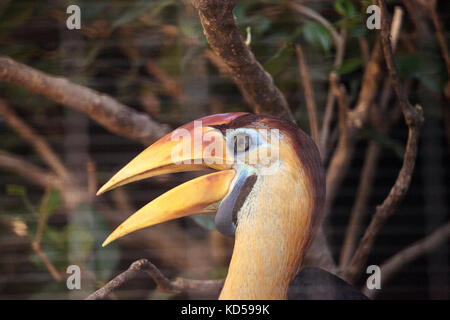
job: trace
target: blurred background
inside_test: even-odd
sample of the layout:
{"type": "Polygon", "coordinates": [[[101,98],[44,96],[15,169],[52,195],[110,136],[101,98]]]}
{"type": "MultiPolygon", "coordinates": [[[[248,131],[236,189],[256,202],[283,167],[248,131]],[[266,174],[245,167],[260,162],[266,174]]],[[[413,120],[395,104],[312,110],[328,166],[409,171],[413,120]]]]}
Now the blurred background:
{"type": "MultiPolygon", "coordinates": [[[[217,233],[207,217],[184,218],[137,232],[101,249],[101,243],[114,228],[134,211],[164,192],[193,177],[191,172],[158,177],[133,184],[100,197],[75,197],[79,188],[91,193],[144,148],[143,144],[111,133],[85,115],[14,85],[0,82],[0,98],[29,126],[48,143],[77,181],[74,199],[67,199],[57,187],[39,185],[0,164],[0,299],[82,299],[140,258],[147,258],[169,277],[179,276],[196,279],[220,279],[225,278],[233,242],[217,233]],[[82,271],[82,290],[66,290],[67,265],[78,264],[82,271]]],[[[233,81],[220,73],[213,60],[195,9],[187,0],[138,0],[52,1],[0,0],[0,54],[49,74],[66,77],[74,82],[106,94],[172,128],[209,114],[237,111],[251,111],[233,81]],[[81,30],[68,30],[66,7],[76,3],[81,9],[81,30]]],[[[427,235],[448,220],[449,202],[450,110],[445,90],[448,77],[432,22],[414,1],[388,1],[390,11],[396,6],[403,8],[404,16],[395,56],[402,82],[407,83],[409,101],[422,105],[426,121],[421,134],[418,157],[410,189],[399,209],[388,221],[377,238],[368,263],[378,265],[405,247],[427,235]]],[[[322,120],[327,97],[329,72],[333,69],[336,51],[330,31],[319,23],[294,11],[288,1],[262,0],[258,1],[238,1],[234,11],[239,27],[255,56],[285,95],[299,126],[309,133],[305,98],[294,45],[301,44],[314,89],[318,118],[322,120]]],[[[338,193],[327,222],[326,233],[334,258],[338,260],[358,186],[365,155],[369,144],[375,142],[381,149],[363,224],[367,224],[376,205],[383,201],[395,180],[401,165],[408,129],[400,116],[387,133],[370,126],[363,129],[348,173],[338,193]]],[[[366,29],[366,8],[372,1],[326,0],[296,1],[317,11],[336,28],[347,32],[345,57],[336,69],[353,105],[358,97],[368,50],[374,46],[377,32],[366,29]]],[[[381,289],[378,299],[449,299],[450,288],[449,246],[447,242],[405,266],[381,289]]],[[[30,144],[0,116],[0,149],[46,170],[46,165],[30,144]]],[[[159,293],[151,279],[144,277],[133,281],[114,293],[113,299],[150,299],[197,298],[193,296],[159,293]]],[[[449,1],[437,2],[439,16],[447,40],[450,20],[449,1]]],[[[335,148],[337,133],[334,119],[329,150],[335,148]]]]}

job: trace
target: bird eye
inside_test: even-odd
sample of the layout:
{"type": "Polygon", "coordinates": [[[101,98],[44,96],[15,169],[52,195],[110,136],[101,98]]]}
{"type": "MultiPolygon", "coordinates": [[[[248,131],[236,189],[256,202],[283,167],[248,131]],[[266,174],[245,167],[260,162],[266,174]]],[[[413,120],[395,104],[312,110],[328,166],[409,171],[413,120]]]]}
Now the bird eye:
{"type": "Polygon", "coordinates": [[[240,134],[233,137],[234,141],[233,140],[234,150],[234,154],[238,154],[241,153],[246,152],[250,149],[252,141],[250,136],[249,136],[245,134],[240,134]]]}

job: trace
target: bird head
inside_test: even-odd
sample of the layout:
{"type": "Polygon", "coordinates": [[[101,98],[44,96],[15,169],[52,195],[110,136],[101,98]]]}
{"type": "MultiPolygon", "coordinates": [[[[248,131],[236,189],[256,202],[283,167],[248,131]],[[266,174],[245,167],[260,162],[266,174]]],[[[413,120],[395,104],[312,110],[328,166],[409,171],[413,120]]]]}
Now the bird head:
{"type": "MultiPolygon", "coordinates": [[[[306,248],[319,222],[321,209],[325,195],[324,173],[316,146],[310,138],[294,124],[272,116],[243,113],[227,113],[205,117],[182,126],[156,142],[141,153],[118,172],[98,191],[98,195],[122,185],[135,181],[166,173],[212,169],[216,171],[184,183],[170,190],[152,201],[125,220],[105,241],[104,245],[131,232],[166,221],[194,214],[216,212],[215,221],[217,229],[225,235],[236,237],[235,252],[238,238],[247,239],[251,233],[255,238],[264,239],[260,249],[264,250],[275,244],[279,250],[293,250],[300,245],[306,248]],[[273,240],[281,234],[285,234],[279,243],[273,240]]],[[[293,253],[289,263],[298,266],[297,253],[293,253]]],[[[251,240],[243,241],[248,246],[255,246],[251,240]]]]}
{"type": "MultiPolygon", "coordinates": [[[[167,173],[213,169],[218,171],[197,178],[180,185],[152,201],[122,223],[107,239],[103,245],[134,231],[159,223],[188,215],[211,212],[217,212],[215,221],[217,227],[223,234],[234,236],[238,223],[240,210],[249,197],[251,192],[257,183],[263,188],[270,188],[270,184],[283,183],[282,177],[287,175],[291,177],[302,179],[308,193],[295,196],[313,198],[314,206],[320,207],[324,197],[324,176],[317,149],[311,139],[295,125],[272,116],[243,113],[227,113],[208,116],[189,123],[168,134],[147,148],[124,167],[99,189],[97,195],[131,182],[167,173]]],[[[311,217],[317,222],[317,217],[311,217]]]]}

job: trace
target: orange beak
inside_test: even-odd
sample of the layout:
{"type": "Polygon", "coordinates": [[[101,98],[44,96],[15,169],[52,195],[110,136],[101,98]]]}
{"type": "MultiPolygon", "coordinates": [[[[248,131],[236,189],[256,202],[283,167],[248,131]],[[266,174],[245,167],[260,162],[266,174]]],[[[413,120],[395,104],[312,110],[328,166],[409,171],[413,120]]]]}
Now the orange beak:
{"type": "Polygon", "coordinates": [[[104,242],[103,246],[131,232],[166,221],[190,215],[217,211],[218,206],[222,200],[228,193],[236,172],[231,167],[235,159],[227,151],[225,138],[220,131],[212,126],[227,123],[244,113],[229,113],[206,117],[190,123],[177,129],[153,144],[136,157],[118,172],[104,185],[98,190],[97,195],[122,185],[135,181],[162,174],[185,171],[193,171],[209,169],[214,169],[219,171],[196,178],[178,186],[155,199],[139,210],[122,223],[104,242]]]}

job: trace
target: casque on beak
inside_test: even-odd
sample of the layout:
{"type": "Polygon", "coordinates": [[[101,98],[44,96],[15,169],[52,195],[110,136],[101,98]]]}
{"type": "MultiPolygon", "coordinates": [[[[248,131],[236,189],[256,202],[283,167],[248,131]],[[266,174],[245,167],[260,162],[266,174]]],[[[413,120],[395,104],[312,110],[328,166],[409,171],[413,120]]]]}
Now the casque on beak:
{"type": "Polygon", "coordinates": [[[131,232],[166,221],[190,215],[211,212],[216,212],[220,202],[227,194],[235,175],[235,170],[231,169],[234,159],[226,150],[226,142],[222,133],[212,126],[227,123],[245,113],[231,113],[219,115],[209,116],[183,126],[159,140],[142,152],[112,177],[97,193],[97,196],[107,191],[128,183],[157,175],[185,171],[195,171],[209,169],[214,169],[219,171],[199,177],[184,183],[170,190],[152,201],[132,215],[110,234],[103,244],[104,247],[111,242],[131,232]],[[215,149],[211,146],[221,146],[222,151],[215,149]]]}

